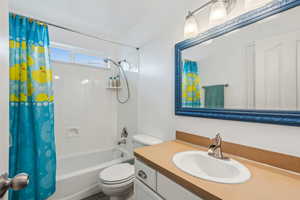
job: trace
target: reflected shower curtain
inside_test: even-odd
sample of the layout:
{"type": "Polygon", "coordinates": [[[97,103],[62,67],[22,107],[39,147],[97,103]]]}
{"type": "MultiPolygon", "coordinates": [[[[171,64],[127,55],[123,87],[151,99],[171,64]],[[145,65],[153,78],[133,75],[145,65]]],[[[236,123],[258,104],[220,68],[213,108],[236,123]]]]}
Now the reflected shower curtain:
{"type": "Polygon", "coordinates": [[[185,60],[183,65],[182,80],[182,106],[185,107],[197,108],[201,106],[200,95],[200,79],[198,70],[198,66],[197,62],[188,60],[185,60]]]}
{"type": "Polygon", "coordinates": [[[56,159],[54,129],[54,115],[52,81],[52,72],[49,57],[49,43],[48,28],[46,25],[30,19],[10,14],[9,22],[10,46],[10,146],[9,175],[12,177],[21,172],[29,173],[30,179],[30,183],[26,188],[17,192],[10,191],[9,200],[45,200],[55,192],[56,170],[56,159]]]}

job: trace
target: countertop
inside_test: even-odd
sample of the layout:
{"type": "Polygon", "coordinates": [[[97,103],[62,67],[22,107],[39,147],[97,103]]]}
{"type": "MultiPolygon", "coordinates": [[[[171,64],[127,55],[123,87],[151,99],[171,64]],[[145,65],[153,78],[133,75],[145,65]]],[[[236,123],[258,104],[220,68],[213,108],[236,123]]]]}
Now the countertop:
{"type": "Polygon", "coordinates": [[[175,153],[192,150],[198,150],[207,151],[207,148],[197,146],[178,140],[171,141],[152,146],[135,149],[134,153],[137,158],[167,177],[194,193],[203,198],[208,199],[239,200],[296,200],[300,199],[300,174],[284,170],[228,154],[225,155],[238,161],[245,165],[251,171],[251,178],[247,182],[239,184],[225,184],[208,181],[194,177],[182,171],[175,166],[172,161],[172,158],[175,153]]]}

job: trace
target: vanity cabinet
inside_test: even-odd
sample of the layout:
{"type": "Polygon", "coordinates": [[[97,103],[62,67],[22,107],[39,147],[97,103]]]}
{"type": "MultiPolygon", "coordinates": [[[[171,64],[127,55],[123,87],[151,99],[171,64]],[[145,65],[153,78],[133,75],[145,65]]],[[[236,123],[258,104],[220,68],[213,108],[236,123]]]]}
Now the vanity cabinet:
{"type": "Polygon", "coordinates": [[[139,179],[135,179],[134,188],[135,191],[134,196],[134,200],[163,200],[159,195],[144,184],[143,182],[139,181],[139,179]]]}
{"type": "Polygon", "coordinates": [[[135,164],[135,184],[134,191],[135,189],[134,199],[137,200],[163,200],[161,199],[170,200],[204,200],[181,186],[158,172],[139,160],[136,159],[135,164]]]}
{"type": "Polygon", "coordinates": [[[135,177],[139,179],[142,182],[153,190],[155,191],[156,189],[156,171],[142,162],[138,160],[136,160],[135,165],[135,177]]]}
{"type": "Polygon", "coordinates": [[[157,172],[157,193],[158,193],[163,197],[168,200],[192,200],[205,200],[197,196],[191,192],[187,190],[180,185],[171,180],[165,176],[157,172]]]}

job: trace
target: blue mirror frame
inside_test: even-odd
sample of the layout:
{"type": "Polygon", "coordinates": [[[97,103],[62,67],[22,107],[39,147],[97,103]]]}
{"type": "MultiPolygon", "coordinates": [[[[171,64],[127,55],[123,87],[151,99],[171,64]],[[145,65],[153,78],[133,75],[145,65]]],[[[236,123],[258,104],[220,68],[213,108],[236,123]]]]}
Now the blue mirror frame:
{"type": "Polygon", "coordinates": [[[300,0],[275,0],[262,7],[246,13],[213,28],[203,33],[197,37],[180,42],[175,45],[175,115],[189,116],[221,119],[228,120],[233,120],[266,123],[295,126],[300,126],[300,111],[286,111],[264,110],[248,110],[244,109],[240,110],[236,109],[220,109],[198,108],[183,108],[181,102],[181,85],[182,79],[181,75],[182,67],[182,51],[186,49],[223,35],[232,31],[238,29],[256,22],[273,15],[282,12],[300,5],[300,0]]]}

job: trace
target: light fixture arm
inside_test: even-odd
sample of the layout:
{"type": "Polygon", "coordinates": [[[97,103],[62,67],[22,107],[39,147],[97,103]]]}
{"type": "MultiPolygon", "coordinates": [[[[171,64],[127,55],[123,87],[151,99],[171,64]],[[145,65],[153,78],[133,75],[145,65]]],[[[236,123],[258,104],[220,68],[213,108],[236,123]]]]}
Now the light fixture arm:
{"type": "Polygon", "coordinates": [[[209,1],[198,8],[193,11],[189,11],[188,16],[186,17],[188,17],[195,14],[204,8],[213,3],[218,0],[211,0],[209,1]]]}
{"type": "Polygon", "coordinates": [[[187,39],[191,38],[196,37],[199,33],[198,23],[195,17],[195,14],[199,12],[204,8],[210,5],[212,5],[210,10],[210,14],[209,17],[210,21],[219,20],[226,17],[229,9],[231,6],[232,2],[234,2],[237,0],[209,0],[209,1],[198,8],[192,11],[189,11],[188,14],[185,19],[184,32],[184,38],[187,39]]]}

